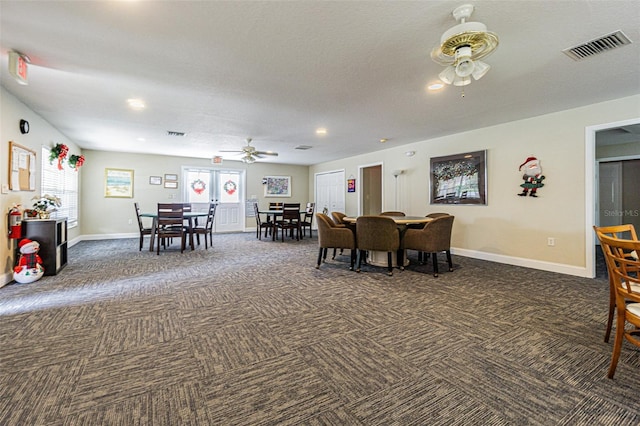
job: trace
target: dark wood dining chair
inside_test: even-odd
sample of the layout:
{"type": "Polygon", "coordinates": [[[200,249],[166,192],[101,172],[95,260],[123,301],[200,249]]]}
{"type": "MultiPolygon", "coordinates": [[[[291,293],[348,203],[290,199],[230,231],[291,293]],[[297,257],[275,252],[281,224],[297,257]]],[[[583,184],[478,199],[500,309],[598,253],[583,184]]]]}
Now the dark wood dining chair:
{"type": "Polygon", "coordinates": [[[209,238],[209,242],[212,247],[213,245],[212,237],[213,233],[213,227],[215,218],[215,214],[217,205],[216,203],[210,203],[209,205],[208,212],[204,226],[197,224],[193,227],[192,231],[196,237],[198,246],[200,243],[200,235],[203,235],[205,245],[205,249],[208,249],[207,237],[209,238]]]}
{"type": "Polygon", "coordinates": [[[611,267],[610,271],[613,276],[614,290],[616,298],[616,309],[617,313],[615,338],[610,366],[607,374],[608,378],[613,379],[621,352],[623,340],[627,340],[630,343],[640,348],[640,261],[635,257],[629,255],[634,252],[636,256],[640,255],[640,241],[614,238],[608,236],[601,233],[599,236],[602,248],[608,263],[611,267]],[[627,327],[628,323],[633,327],[627,327]]]}
{"type": "MultiPolygon", "coordinates": [[[[632,224],[624,224],[605,227],[600,227],[594,226],[593,228],[599,240],[602,241],[601,236],[604,235],[610,237],[621,239],[629,239],[637,241],[638,239],[635,228],[632,224]]],[[[610,258],[605,257],[605,261],[607,268],[609,284],[609,305],[607,325],[604,338],[604,342],[608,342],[612,328],[614,315],[616,308],[616,301],[614,275],[612,268],[614,267],[610,262],[610,258]]]]}
{"type": "Polygon", "coordinates": [[[272,229],[272,222],[262,222],[259,211],[258,203],[254,203],[254,208],[256,223],[256,238],[261,240],[262,230],[263,228],[265,232],[265,238],[267,238],[268,234],[272,229]]]}
{"type": "Polygon", "coordinates": [[[363,258],[366,256],[366,251],[378,251],[387,252],[388,266],[388,275],[393,275],[393,255],[397,255],[398,265],[402,263],[402,257],[400,251],[400,235],[398,227],[394,220],[388,217],[382,216],[359,216],[356,221],[356,238],[358,250],[358,262],[356,272],[360,272],[363,258]]]}
{"type": "Polygon", "coordinates": [[[160,247],[161,243],[166,249],[166,243],[168,239],[180,237],[181,241],[181,253],[184,252],[186,244],[186,238],[189,231],[188,228],[184,224],[183,205],[179,203],[158,203],[157,208],[157,229],[156,233],[157,237],[157,253],[159,256],[160,247]]]}
{"type": "MultiPolygon", "coordinates": [[[[299,203],[285,203],[283,207],[282,219],[277,221],[276,220],[275,233],[279,228],[282,233],[282,241],[284,242],[285,231],[289,231],[292,238],[295,230],[296,240],[300,240],[301,236],[300,205],[299,203]]],[[[277,240],[277,233],[275,237],[277,240]]]]}
{"type": "Polygon", "coordinates": [[[326,262],[327,251],[330,247],[334,249],[334,259],[336,248],[351,250],[350,263],[350,269],[353,270],[356,258],[356,247],[355,234],[349,229],[345,227],[337,227],[328,216],[322,213],[316,213],[316,221],[318,228],[318,239],[319,251],[317,260],[316,269],[319,269],[322,262],[326,262]]]}
{"type": "Polygon", "coordinates": [[[150,235],[152,239],[156,237],[152,235],[153,233],[153,227],[145,227],[143,223],[142,218],[140,215],[140,210],[138,202],[134,202],[134,206],[136,214],[139,227],[140,236],[139,237],[139,251],[141,251],[143,246],[144,238],[145,235],[150,235]]]}
{"type": "Polygon", "coordinates": [[[454,216],[450,215],[435,218],[429,222],[421,229],[407,229],[404,233],[401,247],[405,250],[416,250],[420,253],[429,253],[433,259],[433,276],[438,277],[439,272],[437,258],[437,252],[445,251],[448,263],[449,271],[453,271],[453,267],[450,249],[451,236],[454,216]]]}
{"type": "Polygon", "coordinates": [[[309,236],[311,239],[313,235],[312,230],[312,224],[314,215],[315,203],[311,202],[306,204],[305,211],[301,221],[302,235],[306,237],[306,229],[309,228],[309,236]]]}

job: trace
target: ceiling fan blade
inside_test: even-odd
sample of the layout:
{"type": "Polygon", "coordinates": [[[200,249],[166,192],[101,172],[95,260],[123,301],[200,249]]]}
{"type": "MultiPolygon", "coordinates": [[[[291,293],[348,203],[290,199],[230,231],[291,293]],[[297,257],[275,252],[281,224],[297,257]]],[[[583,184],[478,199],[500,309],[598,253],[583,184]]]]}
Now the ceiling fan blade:
{"type": "Polygon", "coordinates": [[[221,152],[238,153],[242,153],[245,151],[239,150],[221,150],[217,152],[221,152]]]}
{"type": "Polygon", "coordinates": [[[256,154],[265,155],[278,156],[278,153],[270,151],[257,151],[255,152],[256,154]]]}

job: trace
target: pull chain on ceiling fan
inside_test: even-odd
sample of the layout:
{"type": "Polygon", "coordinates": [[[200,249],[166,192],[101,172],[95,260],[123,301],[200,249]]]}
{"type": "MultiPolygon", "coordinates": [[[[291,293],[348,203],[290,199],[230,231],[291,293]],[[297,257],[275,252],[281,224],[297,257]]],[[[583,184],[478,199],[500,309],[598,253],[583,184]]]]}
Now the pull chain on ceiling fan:
{"type": "Polygon", "coordinates": [[[498,37],[495,33],[487,31],[487,27],[479,22],[467,22],[474,10],[474,5],[465,4],[456,8],[452,14],[459,23],[445,32],[441,37],[440,44],[432,50],[431,57],[435,62],[447,67],[438,75],[442,82],[459,86],[464,86],[471,83],[471,77],[479,81],[490,69],[489,65],[479,60],[491,54],[497,47],[499,42],[498,37]]]}
{"type": "Polygon", "coordinates": [[[250,145],[252,140],[251,138],[246,138],[247,145],[240,150],[223,150],[219,152],[230,152],[239,153],[243,154],[241,161],[248,164],[254,163],[258,158],[262,158],[266,155],[273,156],[278,156],[278,153],[271,151],[259,151],[254,147],[250,145]]]}

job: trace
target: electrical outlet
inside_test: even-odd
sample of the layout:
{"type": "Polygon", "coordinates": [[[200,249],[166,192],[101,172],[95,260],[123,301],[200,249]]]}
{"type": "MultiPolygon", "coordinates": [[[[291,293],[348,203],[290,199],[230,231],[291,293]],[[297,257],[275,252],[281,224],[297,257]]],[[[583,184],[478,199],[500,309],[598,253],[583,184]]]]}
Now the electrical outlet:
{"type": "Polygon", "coordinates": [[[551,237],[549,237],[547,242],[548,246],[555,246],[555,238],[551,237]]]}

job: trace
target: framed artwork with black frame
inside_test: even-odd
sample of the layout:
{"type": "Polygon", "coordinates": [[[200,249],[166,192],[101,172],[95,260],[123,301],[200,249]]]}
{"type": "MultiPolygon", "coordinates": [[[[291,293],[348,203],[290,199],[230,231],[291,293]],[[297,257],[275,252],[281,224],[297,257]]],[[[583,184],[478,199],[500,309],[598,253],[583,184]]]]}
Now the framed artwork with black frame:
{"type": "Polygon", "coordinates": [[[487,177],[486,150],[478,151],[439,157],[430,158],[430,204],[438,204],[479,205],[487,205],[487,177]]]}

